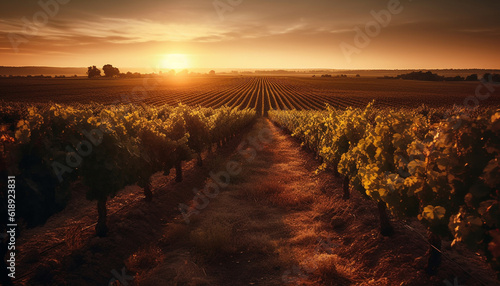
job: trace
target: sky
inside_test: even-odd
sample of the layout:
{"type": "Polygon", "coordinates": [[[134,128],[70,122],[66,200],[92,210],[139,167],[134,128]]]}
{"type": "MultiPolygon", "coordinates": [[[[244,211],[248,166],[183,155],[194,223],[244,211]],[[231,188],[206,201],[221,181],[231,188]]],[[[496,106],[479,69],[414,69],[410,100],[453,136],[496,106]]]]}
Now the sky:
{"type": "Polygon", "coordinates": [[[45,66],[78,67],[109,64],[119,67],[136,67],[156,69],[236,68],[245,69],[296,69],[319,68],[342,69],[381,69],[500,68],[500,1],[496,0],[330,0],[324,1],[312,0],[114,0],[25,0],[21,1],[0,1],[0,66],[45,66]]]}

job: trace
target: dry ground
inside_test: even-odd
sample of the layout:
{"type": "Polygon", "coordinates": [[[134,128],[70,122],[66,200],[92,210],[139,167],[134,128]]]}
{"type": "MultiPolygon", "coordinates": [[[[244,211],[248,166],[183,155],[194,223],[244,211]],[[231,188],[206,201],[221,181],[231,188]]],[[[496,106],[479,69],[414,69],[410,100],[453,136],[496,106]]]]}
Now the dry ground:
{"type": "Polygon", "coordinates": [[[461,285],[498,285],[483,258],[463,248],[451,249],[448,242],[444,242],[443,252],[454,261],[443,259],[443,264],[437,276],[430,277],[423,271],[427,244],[419,235],[426,233],[417,222],[408,222],[418,233],[413,232],[401,223],[393,222],[397,233],[388,239],[379,234],[376,206],[355,193],[350,201],[342,201],[340,180],[329,174],[313,175],[320,163],[296,141],[265,119],[259,119],[253,129],[215,154],[207,156],[205,166],[200,169],[189,166],[185,182],[178,184],[167,182],[165,177],[157,178],[155,200],[149,204],[141,200],[139,190],[133,188],[111,202],[111,210],[119,210],[121,204],[129,204],[118,213],[109,217],[111,232],[107,238],[92,238],[90,229],[85,232],[73,231],[65,224],[67,242],[62,247],[43,253],[37,253],[61,237],[61,224],[69,223],[69,217],[82,223],[89,223],[94,215],[93,205],[66,210],[50,219],[46,226],[30,230],[23,235],[24,270],[35,269],[24,281],[27,285],[104,285],[114,276],[110,270],[123,271],[134,278],[128,277],[115,285],[446,285],[454,285],[454,279],[461,285]],[[209,173],[216,173],[232,168],[233,173],[219,182],[230,184],[219,189],[211,188],[207,199],[190,202],[195,195],[193,188],[201,189],[213,182],[209,173]],[[197,208],[197,214],[190,215],[188,224],[176,208],[180,201],[197,208]],[[40,236],[51,236],[47,242],[40,236]]]}

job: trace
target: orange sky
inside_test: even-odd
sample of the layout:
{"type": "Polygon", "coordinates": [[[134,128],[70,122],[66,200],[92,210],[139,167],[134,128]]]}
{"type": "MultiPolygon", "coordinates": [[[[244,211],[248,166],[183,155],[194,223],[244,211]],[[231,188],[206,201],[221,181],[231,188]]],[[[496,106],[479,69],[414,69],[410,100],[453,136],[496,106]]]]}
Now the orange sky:
{"type": "Polygon", "coordinates": [[[85,0],[41,0],[42,6],[38,0],[2,1],[0,8],[0,66],[51,66],[80,67],[110,63],[118,67],[231,68],[334,68],[338,69],[449,68],[500,68],[500,1],[486,0],[480,1],[380,0],[338,1],[260,0],[147,0],[141,1],[125,0],[117,1],[85,0]],[[381,13],[380,23],[376,24],[373,12],[381,13]],[[365,40],[362,46],[354,41],[356,36],[365,40]],[[371,30],[371,36],[365,34],[367,25],[371,30]],[[356,32],[356,26],[363,34],[356,32]]]}

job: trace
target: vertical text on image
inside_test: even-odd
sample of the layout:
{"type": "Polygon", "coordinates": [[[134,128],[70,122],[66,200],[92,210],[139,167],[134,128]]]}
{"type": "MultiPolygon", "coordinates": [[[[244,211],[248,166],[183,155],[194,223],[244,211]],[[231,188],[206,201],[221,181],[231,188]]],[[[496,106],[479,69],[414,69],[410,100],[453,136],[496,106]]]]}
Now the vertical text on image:
{"type": "Polygon", "coordinates": [[[16,265],[16,230],[17,226],[16,221],[16,176],[8,176],[7,181],[8,193],[7,200],[8,212],[7,233],[8,241],[7,248],[8,252],[7,259],[7,268],[9,272],[8,275],[11,278],[15,279],[16,265]]]}

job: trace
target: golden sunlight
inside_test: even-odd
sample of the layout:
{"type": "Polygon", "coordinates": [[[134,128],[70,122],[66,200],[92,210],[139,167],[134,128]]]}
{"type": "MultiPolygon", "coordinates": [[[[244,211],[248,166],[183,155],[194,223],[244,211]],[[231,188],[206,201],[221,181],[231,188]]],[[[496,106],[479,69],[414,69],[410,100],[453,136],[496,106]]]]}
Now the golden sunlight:
{"type": "Polygon", "coordinates": [[[172,69],[178,71],[185,69],[188,69],[190,66],[190,62],[188,56],[185,54],[168,54],[163,57],[161,61],[160,66],[162,69],[167,69],[171,70],[172,69]]]}

